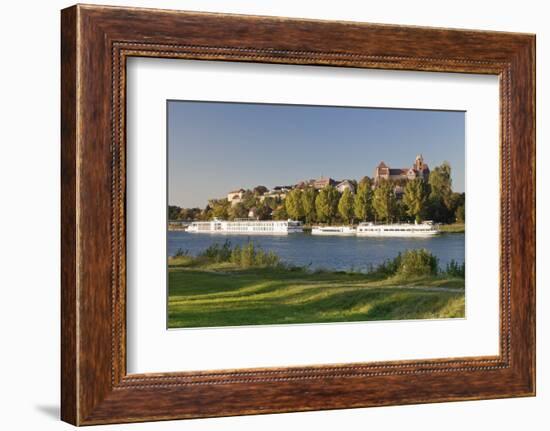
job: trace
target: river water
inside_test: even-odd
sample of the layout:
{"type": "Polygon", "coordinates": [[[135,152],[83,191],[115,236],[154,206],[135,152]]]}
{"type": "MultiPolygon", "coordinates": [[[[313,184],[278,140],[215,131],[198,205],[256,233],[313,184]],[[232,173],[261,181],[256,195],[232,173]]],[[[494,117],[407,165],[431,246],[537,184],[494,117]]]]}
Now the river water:
{"type": "Polygon", "coordinates": [[[299,266],[308,266],[312,269],[349,270],[361,271],[366,270],[372,265],[377,265],[388,259],[394,258],[398,253],[410,249],[425,248],[439,258],[440,265],[443,269],[446,264],[452,260],[461,263],[465,262],[465,234],[443,234],[428,238],[379,238],[357,237],[316,236],[306,233],[282,236],[194,234],[181,231],[168,231],[168,255],[172,256],[180,249],[187,251],[192,255],[196,255],[215,243],[223,244],[228,239],[232,245],[240,245],[251,241],[266,251],[274,251],[284,262],[299,266]]]}

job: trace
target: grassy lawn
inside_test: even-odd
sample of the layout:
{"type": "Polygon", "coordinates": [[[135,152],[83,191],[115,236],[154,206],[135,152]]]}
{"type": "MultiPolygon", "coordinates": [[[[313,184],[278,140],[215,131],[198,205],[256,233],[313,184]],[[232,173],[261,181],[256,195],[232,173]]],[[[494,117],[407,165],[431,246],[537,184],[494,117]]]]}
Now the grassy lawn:
{"type": "Polygon", "coordinates": [[[455,223],[451,224],[443,224],[439,226],[441,232],[450,233],[465,233],[465,224],[463,223],[455,223]]]}
{"type": "Polygon", "coordinates": [[[241,268],[229,263],[206,263],[183,257],[169,260],[169,279],[168,324],[170,328],[306,323],[464,317],[464,279],[438,276],[419,277],[405,282],[396,277],[384,278],[358,273],[330,272],[309,272],[303,269],[273,268],[241,268]]]}

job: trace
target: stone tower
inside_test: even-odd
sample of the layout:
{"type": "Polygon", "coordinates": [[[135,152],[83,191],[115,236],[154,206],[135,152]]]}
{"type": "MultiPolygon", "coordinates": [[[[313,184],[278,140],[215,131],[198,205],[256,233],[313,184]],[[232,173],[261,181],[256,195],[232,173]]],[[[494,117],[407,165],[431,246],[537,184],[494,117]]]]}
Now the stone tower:
{"type": "Polygon", "coordinates": [[[414,167],[415,170],[420,172],[423,170],[424,164],[423,158],[421,154],[416,156],[414,167]]]}

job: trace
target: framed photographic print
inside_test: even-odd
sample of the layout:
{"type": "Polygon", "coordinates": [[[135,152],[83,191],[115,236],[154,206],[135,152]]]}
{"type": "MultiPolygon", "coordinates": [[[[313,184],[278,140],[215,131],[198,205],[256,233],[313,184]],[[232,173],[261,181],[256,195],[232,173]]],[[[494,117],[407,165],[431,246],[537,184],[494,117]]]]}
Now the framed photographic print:
{"type": "Polygon", "coordinates": [[[527,396],[535,395],[535,53],[534,35],[80,5],[62,10],[62,420],[81,425],[527,396]]]}
{"type": "Polygon", "coordinates": [[[170,100],[167,107],[168,129],[168,189],[169,205],[168,247],[168,328],[342,322],[465,317],[464,222],[465,112],[246,103],[208,102],[170,100]],[[419,150],[442,161],[431,169],[419,150]],[[381,159],[389,155],[407,167],[390,167],[381,159]],[[337,179],[315,173],[334,172],[337,179]],[[416,145],[418,154],[406,159],[416,145]]]}

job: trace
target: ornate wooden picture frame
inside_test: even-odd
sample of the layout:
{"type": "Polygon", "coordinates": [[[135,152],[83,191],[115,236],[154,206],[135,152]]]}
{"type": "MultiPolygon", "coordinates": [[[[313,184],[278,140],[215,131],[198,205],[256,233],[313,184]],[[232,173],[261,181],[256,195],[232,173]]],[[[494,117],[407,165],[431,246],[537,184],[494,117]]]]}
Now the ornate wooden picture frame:
{"type": "Polygon", "coordinates": [[[62,322],[61,417],[66,422],[81,425],[391,405],[526,396],[535,395],[535,39],[534,35],[353,23],[79,5],[63,10],[61,31],[62,69],[62,322]],[[494,356],[275,368],[145,374],[126,374],[126,270],[125,249],[126,137],[125,132],[126,60],[132,56],[303,65],[328,65],[337,67],[492,74],[500,78],[501,217],[500,222],[500,355],[494,356]]]}

